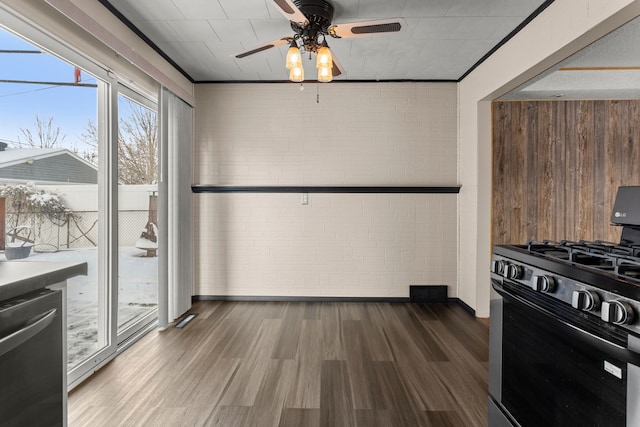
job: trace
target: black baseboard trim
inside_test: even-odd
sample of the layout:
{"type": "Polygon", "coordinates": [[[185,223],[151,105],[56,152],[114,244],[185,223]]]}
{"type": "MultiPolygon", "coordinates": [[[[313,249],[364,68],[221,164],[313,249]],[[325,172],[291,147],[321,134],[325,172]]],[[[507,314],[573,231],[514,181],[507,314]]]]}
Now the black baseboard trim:
{"type": "Polygon", "coordinates": [[[192,193],[371,193],[376,194],[380,193],[417,194],[459,194],[461,186],[228,186],[206,185],[194,184],[192,187],[192,193]]]}
{"type": "Polygon", "coordinates": [[[460,306],[471,315],[476,318],[476,313],[474,309],[465,303],[465,302],[458,298],[450,298],[450,300],[455,300],[452,302],[454,302],[460,306]]]}
{"type": "MultiPolygon", "coordinates": [[[[225,301],[248,302],[343,302],[366,303],[410,303],[410,299],[402,297],[315,297],[293,296],[241,296],[219,295],[196,295],[192,297],[192,302],[203,301],[225,301]]],[[[476,318],[475,310],[458,298],[448,298],[446,303],[453,303],[460,306],[472,316],[476,318]]],[[[432,304],[428,302],[424,304],[432,304]]]]}

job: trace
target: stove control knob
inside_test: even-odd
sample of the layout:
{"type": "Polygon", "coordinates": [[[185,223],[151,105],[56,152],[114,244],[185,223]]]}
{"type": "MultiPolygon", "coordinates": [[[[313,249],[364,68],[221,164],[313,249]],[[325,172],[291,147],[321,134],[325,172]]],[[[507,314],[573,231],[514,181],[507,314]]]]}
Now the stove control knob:
{"type": "Polygon", "coordinates": [[[600,306],[601,301],[599,296],[597,293],[587,290],[578,290],[573,292],[572,297],[572,306],[577,309],[584,311],[592,311],[597,310],[600,306]]]}
{"type": "Polygon", "coordinates": [[[506,277],[510,279],[521,279],[524,275],[524,270],[522,266],[520,265],[513,264],[509,264],[506,268],[506,277]]]}
{"type": "Polygon", "coordinates": [[[601,317],[603,321],[620,325],[631,324],[635,317],[633,309],[628,303],[618,300],[611,301],[604,301],[602,304],[601,313],[601,317]]]}
{"type": "Polygon", "coordinates": [[[556,286],[555,279],[551,276],[542,275],[540,276],[533,276],[531,284],[532,289],[538,292],[550,293],[554,291],[556,286]]]}
{"type": "Polygon", "coordinates": [[[505,261],[499,260],[493,260],[491,264],[491,271],[497,274],[502,275],[504,274],[507,263],[505,261]]]}

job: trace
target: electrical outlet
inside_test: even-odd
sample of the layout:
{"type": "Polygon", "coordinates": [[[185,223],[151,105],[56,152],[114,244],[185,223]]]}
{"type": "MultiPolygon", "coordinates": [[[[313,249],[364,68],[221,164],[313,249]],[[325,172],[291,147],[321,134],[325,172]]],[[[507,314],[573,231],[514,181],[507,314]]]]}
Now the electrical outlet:
{"type": "Polygon", "coordinates": [[[309,200],[308,199],[308,193],[302,193],[301,196],[301,204],[304,205],[308,205],[309,200]]]}

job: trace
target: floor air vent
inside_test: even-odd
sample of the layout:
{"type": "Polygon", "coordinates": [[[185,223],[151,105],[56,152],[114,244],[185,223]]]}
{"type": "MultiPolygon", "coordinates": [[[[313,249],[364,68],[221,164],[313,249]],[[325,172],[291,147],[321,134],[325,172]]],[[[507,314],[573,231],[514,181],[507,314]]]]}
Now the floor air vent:
{"type": "Polygon", "coordinates": [[[423,303],[432,303],[430,302],[441,303],[448,302],[447,286],[443,285],[436,285],[420,286],[410,285],[410,302],[423,303]]]}
{"type": "Polygon", "coordinates": [[[175,328],[181,329],[187,326],[197,315],[196,313],[190,313],[192,314],[188,314],[181,320],[175,325],[175,328]]]}

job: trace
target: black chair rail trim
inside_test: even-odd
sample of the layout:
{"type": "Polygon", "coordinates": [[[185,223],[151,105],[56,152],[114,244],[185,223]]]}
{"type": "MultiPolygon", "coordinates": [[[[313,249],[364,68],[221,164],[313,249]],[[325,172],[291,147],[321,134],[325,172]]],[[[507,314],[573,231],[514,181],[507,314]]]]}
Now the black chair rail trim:
{"type": "Polygon", "coordinates": [[[227,186],[205,185],[192,185],[192,192],[195,193],[408,193],[431,194],[455,194],[459,193],[461,186],[227,186]]]}

